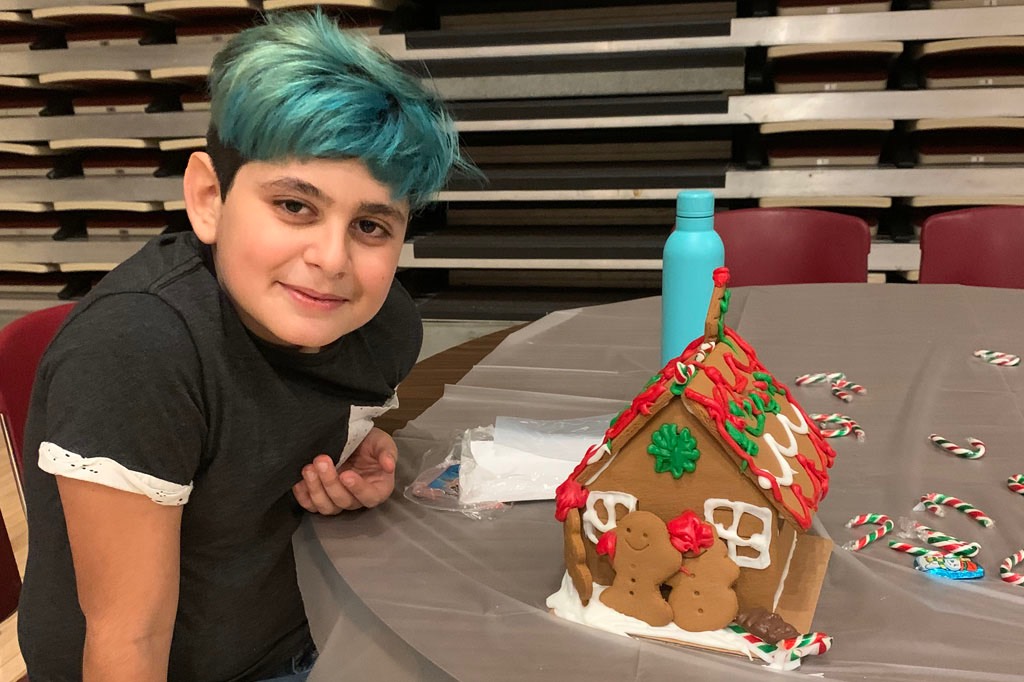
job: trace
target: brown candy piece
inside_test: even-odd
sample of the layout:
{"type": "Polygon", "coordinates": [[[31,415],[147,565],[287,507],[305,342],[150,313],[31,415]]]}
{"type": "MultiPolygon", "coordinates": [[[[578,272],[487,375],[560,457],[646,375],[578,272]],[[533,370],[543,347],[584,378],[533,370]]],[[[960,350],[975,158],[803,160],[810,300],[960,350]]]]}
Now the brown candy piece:
{"type": "Polygon", "coordinates": [[[771,644],[776,644],[780,641],[796,637],[800,634],[794,627],[783,620],[781,616],[762,607],[752,607],[737,613],[736,622],[750,633],[771,644]]]}

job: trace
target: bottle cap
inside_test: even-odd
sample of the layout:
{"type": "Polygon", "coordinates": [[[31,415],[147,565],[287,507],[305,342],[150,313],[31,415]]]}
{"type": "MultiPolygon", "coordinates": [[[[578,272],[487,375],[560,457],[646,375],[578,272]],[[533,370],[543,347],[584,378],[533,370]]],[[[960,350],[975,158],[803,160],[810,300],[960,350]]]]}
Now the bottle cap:
{"type": "Polygon", "coordinates": [[[714,196],[712,192],[705,190],[686,190],[678,193],[676,207],[676,217],[697,218],[713,216],[714,212],[714,196]]]}

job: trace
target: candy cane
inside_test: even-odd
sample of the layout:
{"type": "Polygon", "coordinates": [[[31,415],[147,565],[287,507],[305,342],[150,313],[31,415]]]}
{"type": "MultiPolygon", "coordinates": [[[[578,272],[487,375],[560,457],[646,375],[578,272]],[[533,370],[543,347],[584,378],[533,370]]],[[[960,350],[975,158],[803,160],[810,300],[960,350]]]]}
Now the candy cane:
{"type": "Polygon", "coordinates": [[[893,530],[895,526],[894,522],[887,516],[882,514],[867,514],[853,517],[846,525],[847,529],[866,524],[880,524],[879,528],[856,540],[848,542],[841,546],[845,549],[852,551],[857,551],[876,541],[893,530]]]}
{"type": "Polygon", "coordinates": [[[930,549],[919,547],[906,543],[895,541],[889,541],[888,545],[891,549],[916,556],[942,556],[942,552],[934,549],[930,549]]]}
{"type": "Polygon", "coordinates": [[[974,356],[981,359],[987,363],[999,366],[1011,367],[1019,365],[1021,361],[1019,356],[1008,353],[982,349],[974,352],[974,356]]]}
{"type": "Polygon", "coordinates": [[[821,428],[821,435],[826,438],[833,438],[845,436],[852,433],[858,441],[863,442],[865,439],[865,433],[858,423],[848,416],[837,413],[829,414],[809,414],[810,419],[819,425],[830,424],[837,425],[832,428],[821,428]]]}
{"type": "Polygon", "coordinates": [[[851,402],[853,397],[852,393],[846,391],[837,384],[833,383],[830,390],[832,394],[841,400],[845,402],[851,402]]]}
{"type": "Polygon", "coordinates": [[[1024,474],[1016,474],[1008,478],[1007,483],[1010,490],[1019,494],[1024,495],[1024,474]]]}
{"type": "Polygon", "coordinates": [[[966,542],[954,537],[941,532],[919,524],[916,529],[920,537],[928,544],[939,548],[945,553],[961,557],[974,557],[980,552],[981,548],[980,544],[976,542],[966,542]]]}
{"type": "Polygon", "coordinates": [[[833,387],[837,387],[860,395],[867,394],[867,389],[860,385],[844,379],[840,379],[833,382],[833,387]]]}
{"type": "Polygon", "coordinates": [[[809,415],[812,420],[818,423],[850,423],[854,420],[849,416],[838,413],[830,413],[826,414],[820,413],[813,413],[809,415]]]}
{"type": "Polygon", "coordinates": [[[920,498],[921,502],[914,507],[914,511],[926,510],[941,516],[940,511],[936,505],[946,505],[964,513],[984,527],[994,527],[994,521],[989,516],[970,504],[958,498],[940,493],[928,493],[920,498]]]}
{"type": "Polygon", "coordinates": [[[1021,549],[1004,559],[1001,563],[999,568],[1000,572],[1000,578],[1006,582],[1015,585],[1019,585],[1024,584],[1024,575],[1013,572],[1013,568],[1024,560],[1024,549],[1021,549]]]}
{"type": "Polygon", "coordinates": [[[968,437],[967,440],[971,447],[969,448],[964,448],[936,434],[931,434],[928,438],[935,445],[958,457],[966,459],[978,459],[982,457],[986,454],[986,448],[985,443],[974,437],[968,437]]]}
{"type": "Polygon", "coordinates": [[[833,428],[823,429],[819,430],[823,438],[837,438],[849,435],[853,432],[852,426],[848,424],[840,424],[833,428]]]}
{"type": "Polygon", "coordinates": [[[799,375],[795,380],[795,384],[800,386],[818,383],[832,382],[845,379],[846,375],[841,372],[835,372],[833,373],[818,373],[799,375]]]}

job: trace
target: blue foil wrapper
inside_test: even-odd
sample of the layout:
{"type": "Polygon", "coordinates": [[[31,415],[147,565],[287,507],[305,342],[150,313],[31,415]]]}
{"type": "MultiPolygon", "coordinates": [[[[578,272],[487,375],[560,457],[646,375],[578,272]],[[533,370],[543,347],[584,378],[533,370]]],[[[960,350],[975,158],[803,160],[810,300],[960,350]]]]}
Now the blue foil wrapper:
{"type": "Polygon", "coordinates": [[[949,555],[930,555],[915,557],[914,568],[928,574],[948,579],[959,580],[979,579],[984,577],[984,569],[976,563],[968,559],[949,555]]]}

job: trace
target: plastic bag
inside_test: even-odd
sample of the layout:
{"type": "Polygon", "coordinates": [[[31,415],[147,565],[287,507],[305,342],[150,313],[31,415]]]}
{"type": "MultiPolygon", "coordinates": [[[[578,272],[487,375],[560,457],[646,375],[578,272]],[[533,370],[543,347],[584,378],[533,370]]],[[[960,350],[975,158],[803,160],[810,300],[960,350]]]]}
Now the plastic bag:
{"type": "MultiPolygon", "coordinates": [[[[404,496],[411,501],[430,508],[445,511],[457,511],[473,519],[482,520],[494,518],[512,505],[497,501],[478,502],[466,504],[460,501],[459,479],[463,453],[468,452],[472,440],[493,440],[493,426],[483,426],[465,430],[450,442],[441,446],[446,452],[442,462],[423,470],[412,483],[404,489],[404,496]]],[[[426,461],[433,459],[432,455],[437,454],[437,449],[432,449],[423,456],[426,461]]]]}

